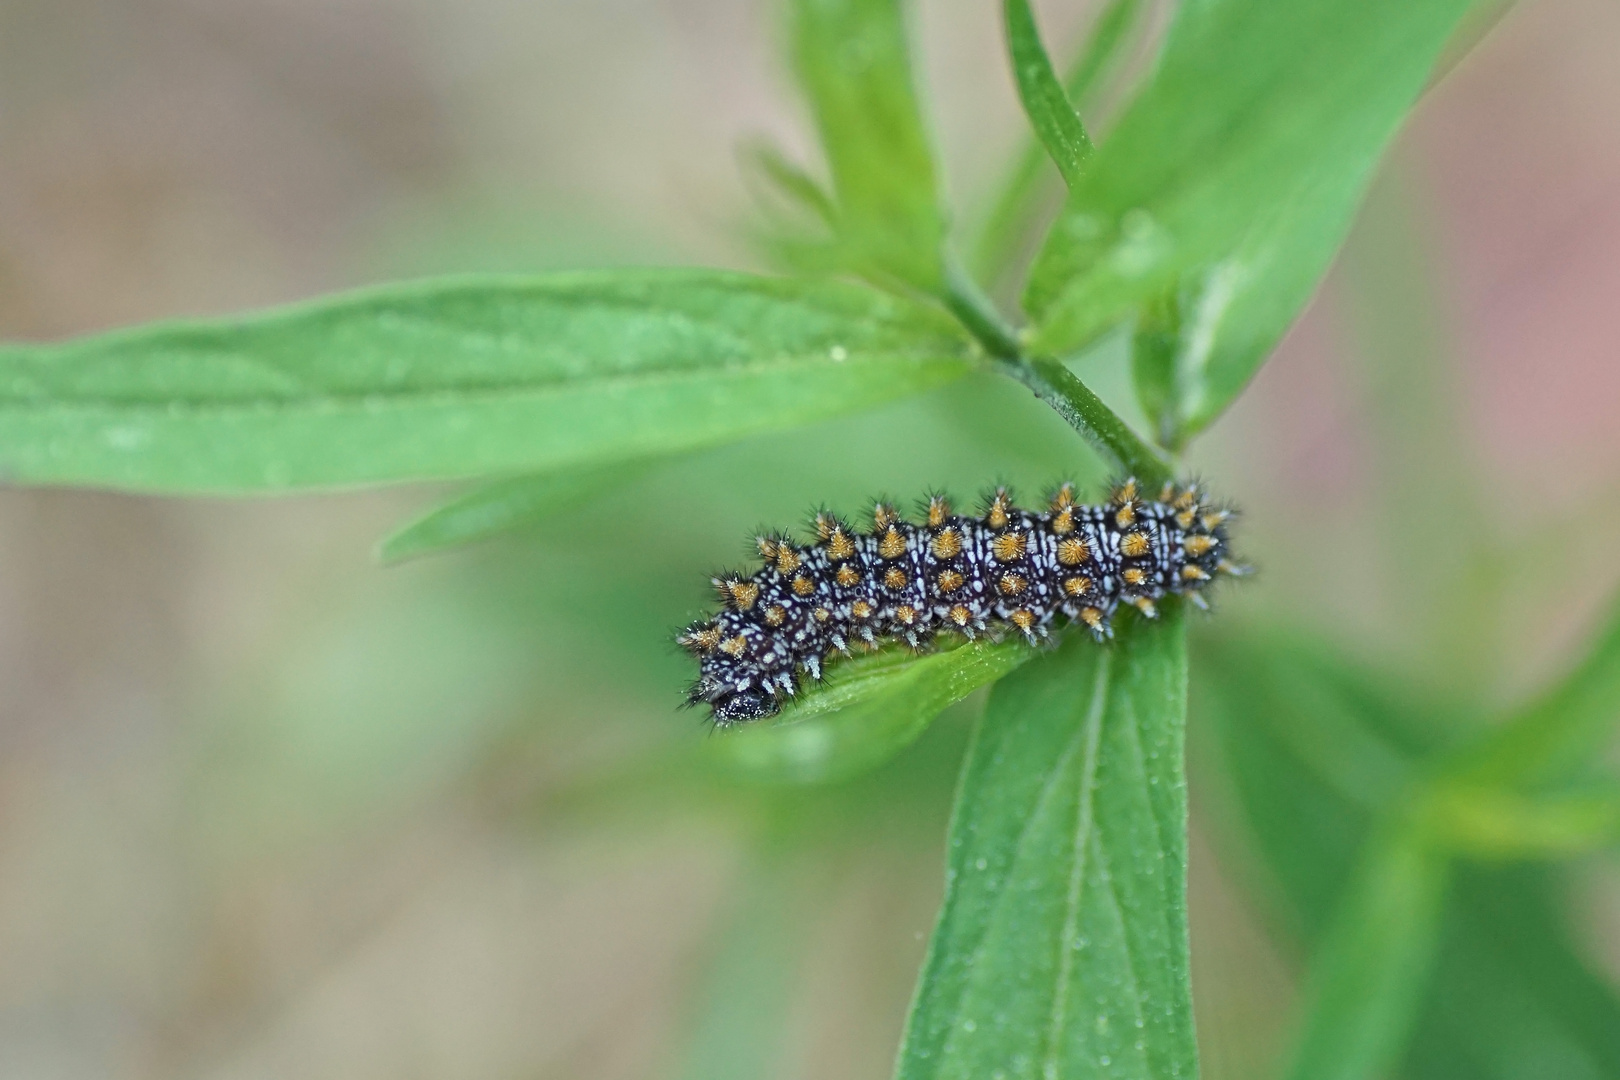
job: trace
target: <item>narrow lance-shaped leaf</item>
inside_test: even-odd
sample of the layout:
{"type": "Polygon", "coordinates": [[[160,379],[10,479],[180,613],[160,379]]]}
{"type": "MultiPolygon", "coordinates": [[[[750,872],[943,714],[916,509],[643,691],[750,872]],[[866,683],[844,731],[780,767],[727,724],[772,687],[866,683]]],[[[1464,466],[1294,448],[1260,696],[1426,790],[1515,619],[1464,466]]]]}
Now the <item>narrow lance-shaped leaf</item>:
{"type": "Polygon", "coordinates": [[[1405,1057],[1402,1074],[1432,1080],[1540,1080],[1549,1075],[1589,1080],[1620,1075],[1620,1004],[1611,979],[1592,960],[1588,930],[1571,920],[1567,874],[1538,865],[1483,868],[1463,863],[1454,868],[1453,900],[1428,1001],[1405,1057]]]}
{"type": "Polygon", "coordinates": [[[939,291],[943,278],[941,263],[946,226],[938,192],[932,151],[913,81],[904,8],[900,0],[789,0],[791,46],[795,70],[810,100],[834,183],[840,238],[855,269],[876,279],[897,279],[929,291],[939,291]]]}
{"type": "Polygon", "coordinates": [[[1067,184],[1072,188],[1080,183],[1093,146],[1080,118],[1058,78],[1042,41],[1028,0],[1004,0],[1004,19],[1015,80],[1024,109],[1037,135],[1067,184]]]}
{"type": "Polygon", "coordinates": [[[1438,54],[1471,0],[1229,0],[1219,3],[1181,5],[1156,77],[1131,106],[1092,164],[1042,251],[1024,301],[1037,326],[1036,348],[1068,353],[1124,319],[1139,305],[1174,289],[1183,291],[1183,339],[1175,377],[1182,434],[1194,433],[1226,408],[1306,301],[1343,237],[1376,161],[1429,76],[1438,54]]]}
{"type": "Polygon", "coordinates": [[[911,1014],[897,1072],[901,1080],[954,1080],[958,1078],[1160,1080],[1197,1076],[1190,993],[1185,896],[1187,855],[1183,741],[1186,667],[1183,618],[1177,608],[1155,623],[1122,618],[1118,642],[1102,647],[1078,634],[997,685],[970,749],[950,830],[946,897],[911,1014]]]}
{"type": "Polygon", "coordinates": [[[1325,940],[1312,959],[1307,1012],[1288,1074],[1289,1080],[1378,1080],[1400,1059],[1419,1012],[1437,947],[1447,866],[1444,858],[1429,849],[1421,832],[1402,819],[1373,841],[1348,889],[1325,940]]]}
{"type": "Polygon", "coordinates": [[[745,142],[739,149],[739,160],[744,169],[745,178],[756,178],[792,204],[804,215],[824,226],[835,226],[837,218],[837,209],[832,197],[815,178],[790,159],[780,147],[768,139],[757,138],[745,142]]]}
{"type": "Polygon", "coordinates": [[[1612,845],[1620,838],[1620,789],[1612,781],[1589,788],[1539,795],[1527,795],[1499,788],[1440,782],[1425,803],[1426,826],[1436,845],[1458,855],[1484,860],[1571,858],[1612,845]]]}
{"type": "Polygon", "coordinates": [[[1179,352],[1180,314],[1177,296],[1173,293],[1143,304],[1132,336],[1131,347],[1132,376],[1142,410],[1152,423],[1156,440],[1162,445],[1180,450],[1181,430],[1176,389],[1176,365],[1179,352]]]}
{"type": "Polygon", "coordinates": [[[976,347],[948,318],[928,308],[857,285],[775,279],[712,271],[642,271],[529,278],[477,278],[389,287],[245,318],[163,324],[60,344],[0,346],[0,477],[14,483],[88,485],[163,492],[261,492],[533,471],[656,456],[838,415],[941,384],[970,371],[976,347]]]}
{"type": "MultiPolygon", "coordinates": [[[[1408,701],[1382,680],[1346,665],[1332,648],[1305,649],[1298,633],[1248,643],[1229,635],[1208,638],[1196,667],[1195,705],[1204,732],[1216,738],[1227,771],[1201,777],[1206,802],[1219,811],[1222,791],[1230,783],[1230,814],[1210,814],[1218,840],[1235,841],[1232,827],[1241,819],[1255,847],[1229,865],[1251,865],[1257,853],[1269,870],[1261,884],[1283,888],[1281,899],[1309,940],[1323,938],[1354,877],[1356,849],[1373,831],[1371,805],[1387,805],[1417,773],[1418,758],[1459,726],[1455,718],[1436,730],[1433,716],[1451,714],[1441,703],[1408,701]],[[1362,729],[1356,739],[1316,730],[1325,716],[1335,729],[1350,724],[1362,729]]],[[[1620,1004],[1610,983],[1583,963],[1558,876],[1543,866],[1476,866],[1456,865],[1432,983],[1399,1074],[1436,1080],[1542,1080],[1551,1064],[1569,1077],[1620,1076],[1620,1004]]],[[[1195,762],[1215,756],[1195,747],[1195,762]]]]}
{"type": "MultiPolygon", "coordinates": [[[[1043,146],[1033,138],[1018,156],[990,210],[974,248],[974,268],[985,281],[994,282],[1001,280],[1020,244],[1028,239],[1045,194],[1045,181],[1052,166],[1043,146]]],[[[1064,81],[1065,96],[1082,115],[1107,75],[1114,71],[1144,7],[1140,0],[1113,0],[1097,18],[1079,55],[1070,66],[1064,81]]]]}
{"type": "Polygon", "coordinates": [[[752,194],[758,217],[746,226],[745,232],[770,264],[790,273],[810,276],[847,273],[851,268],[836,237],[840,217],[831,191],[769,139],[753,138],[738,146],[738,162],[744,182],[752,194]]]}
{"type": "Polygon", "coordinates": [[[529,526],[613,488],[640,470],[634,463],[505,478],[476,487],[434,507],[396,530],[378,545],[378,559],[384,563],[397,562],[484,541],[529,526]]]}
{"type": "Polygon", "coordinates": [[[814,686],[772,722],[733,733],[714,742],[712,750],[722,761],[757,778],[803,783],[842,780],[878,766],[917,739],[939,713],[980,687],[1000,679],[1033,657],[1036,651],[1014,639],[998,643],[982,640],[919,656],[897,648],[832,666],[825,684],[814,686]]]}

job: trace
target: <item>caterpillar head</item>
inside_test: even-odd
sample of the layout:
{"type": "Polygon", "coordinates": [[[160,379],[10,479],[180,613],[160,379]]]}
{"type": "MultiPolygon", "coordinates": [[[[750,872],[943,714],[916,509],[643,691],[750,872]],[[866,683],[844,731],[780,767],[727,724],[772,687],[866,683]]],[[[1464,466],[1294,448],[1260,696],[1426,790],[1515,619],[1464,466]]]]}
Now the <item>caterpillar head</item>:
{"type": "Polygon", "coordinates": [[[780,710],[780,703],[770,692],[758,686],[752,686],[744,690],[731,692],[712,702],[715,723],[722,725],[759,719],[773,715],[780,710]]]}

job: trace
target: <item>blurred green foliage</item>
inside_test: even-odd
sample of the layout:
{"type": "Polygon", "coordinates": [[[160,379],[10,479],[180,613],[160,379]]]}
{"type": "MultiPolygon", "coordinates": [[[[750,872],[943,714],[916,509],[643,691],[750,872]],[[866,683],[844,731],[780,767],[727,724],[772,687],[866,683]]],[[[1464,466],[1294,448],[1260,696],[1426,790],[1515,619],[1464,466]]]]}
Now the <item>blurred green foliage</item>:
{"type": "Polygon", "coordinates": [[[813,111],[832,180],[831,219],[839,250],[835,262],[879,281],[894,280],[934,293],[942,287],[947,218],[938,192],[933,152],[913,80],[906,9],[892,0],[789,0],[789,36],[794,66],[813,111]]]}

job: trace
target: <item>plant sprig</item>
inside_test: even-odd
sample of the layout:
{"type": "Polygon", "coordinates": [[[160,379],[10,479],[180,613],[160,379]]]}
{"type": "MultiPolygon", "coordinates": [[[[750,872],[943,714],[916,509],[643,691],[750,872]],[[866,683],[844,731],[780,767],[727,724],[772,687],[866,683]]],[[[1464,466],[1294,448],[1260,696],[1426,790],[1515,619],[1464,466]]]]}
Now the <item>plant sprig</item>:
{"type": "MultiPolygon", "coordinates": [[[[1113,64],[1144,5],[1116,0],[1067,86],[1047,54],[1027,0],[1003,0],[1011,69],[1032,129],[1069,191],[1027,274],[1018,321],[1006,317],[956,258],[901,0],[786,0],[791,57],[821,140],[827,182],[771,151],[754,155],[755,168],[821,231],[781,246],[827,274],[778,277],[696,270],[463,279],[392,286],[261,315],[144,327],[71,343],[0,346],[0,476],[12,483],[78,485],[174,494],[252,494],[455,478],[483,485],[413,523],[384,546],[391,557],[440,550],[522,525],[601,486],[594,476],[915,396],[986,366],[1032,390],[1114,468],[1157,486],[1176,468],[1061,362],[1105,333],[1133,328],[1135,384],[1161,444],[1178,451],[1233,403],[1322,278],[1379,158],[1430,75],[1470,0],[1233,0],[1179,6],[1155,70],[1098,146],[1075,106],[1113,64]]],[[[725,740],[713,756],[727,770],[782,784],[846,780],[909,745],[939,712],[980,686],[994,686],[970,747],[952,820],[946,896],[899,1055],[903,1080],[995,1075],[1155,1080],[1196,1075],[1186,917],[1186,635],[1181,606],[1171,601],[1156,624],[1129,614],[1110,648],[1072,637],[1042,655],[1016,641],[866,658],[773,723],[725,740]]],[[[1463,860],[1491,850],[1514,857],[1602,842],[1618,817],[1610,794],[1562,790],[1563,768],[1608,729],[1615,697],[1611,632],[1594,664],[1479,749],[1442,768],[1386,754],[1375,821],[1356,870],[1342,872],[1334,915],[1318,904],[1320,944],[1298,1058],[1300,1074],[1369,1077],[1399,1058],[1447,911],[1440,896],[1463,860]]],[[[980,261],[998,269],[1039,197],[1030,168],[1020,168],[996,208],[980,261]]]]}

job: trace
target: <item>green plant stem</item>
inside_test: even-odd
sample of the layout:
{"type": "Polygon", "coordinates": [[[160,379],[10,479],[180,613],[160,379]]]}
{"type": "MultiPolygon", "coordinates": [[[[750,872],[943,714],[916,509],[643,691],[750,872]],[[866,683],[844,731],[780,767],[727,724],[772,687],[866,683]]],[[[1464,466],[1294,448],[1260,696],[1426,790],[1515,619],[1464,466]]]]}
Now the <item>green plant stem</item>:
{"type": "Polygon", "coordinates": [[[1057,360],[1045,357],[1027,357],[1017,366],[1009,366],[1009,372],[1055,410],[1072,426],[1125,473],[1155,487],[1174,480],[1175,471],[1171,464],[1138,437],[1089,387],[1057,360]]]}
{"type": "Polygon", "coordinates": [[[997,368],[1022,383],[1066,421],[1120,471],[1152,486],[1175,479],[1172,464],[1142,439],[1072,372],[1054,358],[1027,355],[1017,334],[956,258],[947,258],[945,304],[988,351],[997,368]]]}
{"type": "Polygon", "coordinates": [[[1025,356],[1017,332],[1004,318],[993,302],[980,288],[971,275],[955,257],[946,256],[946,289],[942,298],[949,309],[997,361],[1007,363],[1021,362],[1025,356]]]}

